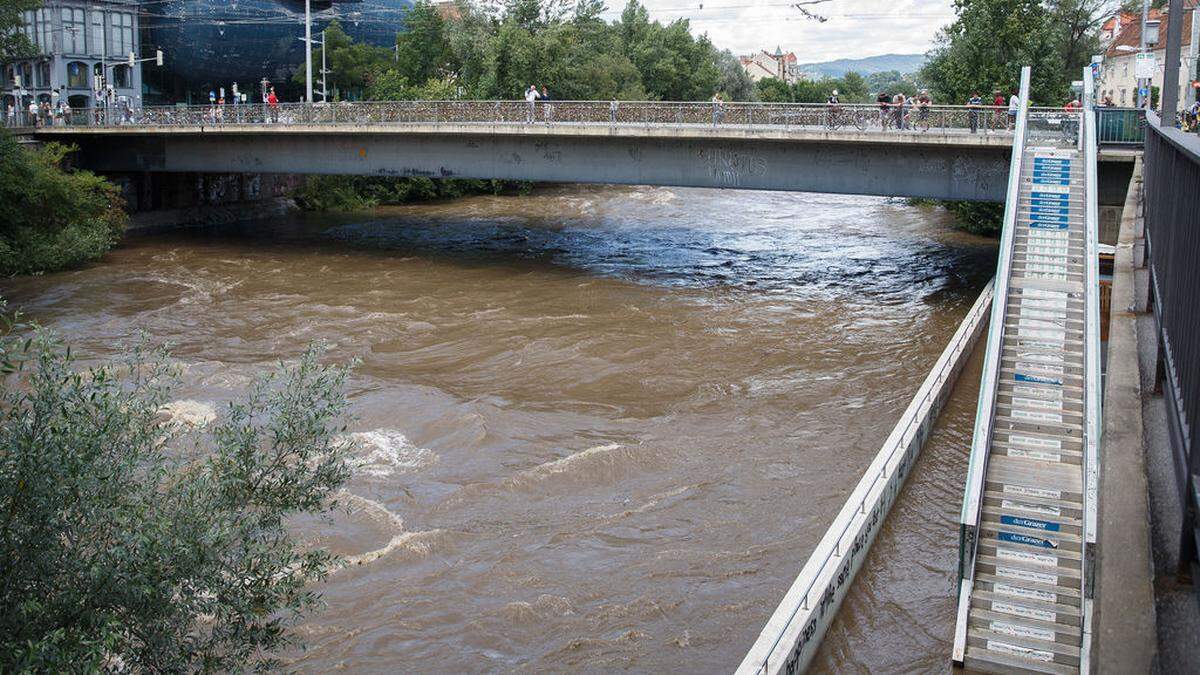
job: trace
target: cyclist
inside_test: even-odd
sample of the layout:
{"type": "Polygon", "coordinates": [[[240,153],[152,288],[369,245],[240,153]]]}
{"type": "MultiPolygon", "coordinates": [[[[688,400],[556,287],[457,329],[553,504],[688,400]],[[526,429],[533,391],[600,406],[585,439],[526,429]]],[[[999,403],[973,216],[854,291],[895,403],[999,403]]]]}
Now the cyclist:
{"type": "Polygon", "coordinates": [[[877,97],[877,102],[879,110],[879,117],[881,128],[885,130],[889,127],[889,109],[891,102],[891,96],[882,90],[877,97]]]}
{"type": "Polygon", "coordinates": [[[835,128],[842,122],[839,115],[840,109],[840,101],[838,92],[835,88],[827,100],[827,105],[828,119],[827,126],[835,128]]]}

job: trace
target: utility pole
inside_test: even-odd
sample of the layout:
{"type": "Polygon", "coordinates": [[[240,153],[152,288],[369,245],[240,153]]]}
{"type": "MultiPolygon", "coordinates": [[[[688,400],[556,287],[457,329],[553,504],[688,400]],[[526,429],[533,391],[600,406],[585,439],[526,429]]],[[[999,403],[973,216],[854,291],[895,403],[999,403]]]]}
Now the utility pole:
{"type": "Polygon", "coordinates": [[[327,104],[328,98],[328,91],[326,79],[327,73],[329,72],[326,66],[327,43],[326,42],[326,31],[322,29],[321,45],[322,49],[321,78],[321,88],[322,102],[327,104]]]}
{"type": "Polygon", "coordinates": [[[306,103],[311,104],[313,99],[312,64],[312,33],[311,0],[305,0],[305,26],[306,72],[306,103]]]}
{"type": "MultiPolygon", "coordinates": [[[[1150,0],[1143,0],[1142,13],[1139,48],[1139,54],[1144,54],[1147,48],[1146,33],[1150,0]]],[[[1150,99],[1150,81],[1139,77],[1137,81],[1138,95],[1138,108],[1148,108],[1150,99]],[[1143,90],[1147,92],[1143,97],[1143,90]]]]}
{"type": "Polygon", "coordinates": [[[1162,92],[1160,126],[1167,127],[1175,127],[1179,90],[1180,59],[1182,42],[1183,4],[1182,0],[1170,0],[1167,18],[1168,23],[1166,40],[1163,88],[1162,92]]]}

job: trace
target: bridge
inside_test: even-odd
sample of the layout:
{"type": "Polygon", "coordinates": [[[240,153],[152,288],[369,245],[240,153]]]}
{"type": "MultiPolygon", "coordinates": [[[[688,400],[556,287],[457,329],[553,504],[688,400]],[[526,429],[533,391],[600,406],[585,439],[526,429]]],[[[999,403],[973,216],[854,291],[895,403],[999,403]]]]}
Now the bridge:
{"type": "MultiPolygon", "coordinates": [[[[988,108],[932,105],[925,114],[912,109],[905,120],[871,105],[828,106],[803,104],[620,102],[552,102],[535,106],[513,101],[418,101],[318,105],[170,107],[128,111],[76,111],[70,125],[36,129],[38,139],[70,142],[80,147],[79,164],[101,172],[295,173],[627,184],[803,191],[979,201],[1004,201],[1014,133],[1006,127],[1008,114],[988,108]]],[[[1120,204],[1133,163],[1130,153],[1106,153],[1100,178],[1105,204],[1120,204]]],[[[1053,133],[1074,137],[1078,132],[1077,116],[1058,109],[1034,109],[1031,113],[1053,133]]]]}

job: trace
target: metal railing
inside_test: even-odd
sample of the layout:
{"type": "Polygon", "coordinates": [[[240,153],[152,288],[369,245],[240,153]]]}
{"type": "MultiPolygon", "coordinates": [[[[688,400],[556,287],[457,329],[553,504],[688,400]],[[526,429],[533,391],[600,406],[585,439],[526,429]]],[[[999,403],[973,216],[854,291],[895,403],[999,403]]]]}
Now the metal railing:
{"type": "Polygon", "coordinates": [[[1160,363],[1158,371],[1166,402],[1169,435],[1182,508],[1181,572],[1190,573],[1200,559],[1197,555],[1196,515],[1200,505],[1200,450],[1197,446],[1197,431],[1200,423],[1200,251],[1200,138],[1173,128],[1162,128],[1153,112],[1148,118],[1144,150],[1144,216],[1154,313],[1157,320],[1160,363]]]}
{"type": "Polygon", "coordinates": [[[1140,108],[1124,108],[1104,107],[1096,106],[1095,111],[1097,122],[1098,143],[1104,145],[1120,145],[1141,146],[1145,141],[1145,110],[1140,108]]]}
{"type": "Polygon", "coordinates": [[[717,126],[807,130],[998,135],[1013,135],[1007,110],[984,106],[881,106],[877,104],[841,104],[672,102],[556,101],[529,103],[522,101],[401,101],[316,104],[163,106],[134,109],[122,108],[74,110],[62,125],[101,127],[149,126],[156,127],[251,125],[512,125],[527,124],[560,125],[717,126]]]}
{"type": "Polygon", "coordinates": [[[1026,65],[1021,71],[1020,106],[1013,145],[996,277],[996,286],[977,406],[977,411],[968,466],[963,505],[960,517],[959,592],[953,648],[953,662],[962,664],[965,658],[968,614],[978,540],[982,498],[993,422],[994,404],[997,396],[1006,309],[1017,218],[1020,182],[1029,116],[1028,97],[1031,69],[1026,65]]]}
{"type": "Polygon", "coordinates": [[[896,425],[870,467],[863,476],[805,565],[799,578],[808,580],[803,594],[760,662],[755,661],[754,673],[771,673],[771,658],[800,612],[810,610],[819,596],[814,597],[814,586],[832,564],[842,566],[848,549],[847,534],[868,515],[867,505],[879,499],[878,489],[898,471],[900,454],[910,448],[927,410],[934,403],[933,392],[940,390],[960,361],[958,357],[974,337],[974,328],[996,300],[994,279],[982,291],[921,387],[896,425]]]}

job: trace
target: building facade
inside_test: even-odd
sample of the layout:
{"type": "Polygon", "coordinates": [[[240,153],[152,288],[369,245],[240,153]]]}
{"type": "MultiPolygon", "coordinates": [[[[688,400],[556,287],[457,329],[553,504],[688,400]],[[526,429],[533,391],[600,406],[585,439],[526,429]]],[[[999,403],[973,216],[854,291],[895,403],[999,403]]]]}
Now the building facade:
{"type": "MultiPolygon", "coordinates": [[[[1138,79],[1136,73],[1136,64],[1142,32],[1141,13],[1123,12],[1109,19],[1102,28],[1102,40],[1107,44],[1096,90],[1101,100],[1108,97],[1115,106],[1132,107],[1138,104],[1138,79]]],[[[1182,15],[1178,20],[1182,21],[1182,44],[1179,79],[1179,95],[1180,107],[1186,106],[1197,100],[1200,90],[1196,85],[1200,75],[1197,71],[1197,49],[1200,45],[1200,21],[1195,21],[1199,0],[1185,0],[1182,15]]],[[[1161,21],[1159,29],[1159,42],[1148,46],[1148,50],[1154,54],[1157,67],[1150,85],[1161,89],[1164,81],[1166,56],[1165,49],[1169,23],[1177,19],[1165,11],[1151,10],[1148,19],[1161,21]]]]}
{"type": "Polygon", "coordinates": [[[751,54],[739,57],[743,69],[753,82],[757,82],[764,79],[773,78],[792,84],[804,78],[798,67],[798,58],[793,52],[783,53],[781,47],[777,47],[774,53],[761,50],[751,54]]]}
{"type": "Polygon", "coordinates": [[[31,102],[55,104],[65,103],[77,110],[108,104],[127,104],[135,108],[142,104],[142,71],[140,62],[129,66],[129,54],[141,57],[139,34],[138,0],[45,0],[41,8],[25,12],[21,30],[38,50],[36,56],[3,64],[3,104],[5,111],[11,103],[23,111],[31,102]]]}

